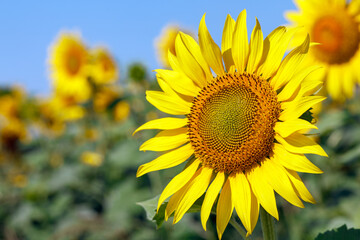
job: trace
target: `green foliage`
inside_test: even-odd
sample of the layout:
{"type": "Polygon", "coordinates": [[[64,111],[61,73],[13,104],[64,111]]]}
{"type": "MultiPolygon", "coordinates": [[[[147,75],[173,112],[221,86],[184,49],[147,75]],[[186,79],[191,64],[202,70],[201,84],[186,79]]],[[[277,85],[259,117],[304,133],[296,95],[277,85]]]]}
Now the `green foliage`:
{"type": "Polygon", "coordinates": [[[336,229],[329,231],[327,231],[324,233],[319,234],[315,239],[316,240],[345,240],[343,239],[350,240],[356,240],[360,239],[360,229],[356,229],[352,228],[349,229],[348,230],[346,225],[344,225],[336,229]]]}
{"type": "Polygon", "coordinates": [[[308,110],[302,114],[302,115],[298,118],[303,119],[311,123],[314,119],[314,118],[311,111],[312,109],[312,108],[308,110]]]}
{"type": "Polygon", "coordinates": [[[144,65],[141,63],[134,63],[129,66],[128,71],[129,79],[130,79],[136,82],[143,82],[147,77],[146,69],[144,65]]]}
{"type": "MultiPolygon", "coordinates": [[[[206,233],[202,228],[199,217],[203,197],[197,200],[180,222],[173,226],[171,221],[165,221],[166,200],[156,212],[159,195],[169,181],[182,170],[183,166],[150,173],[136,179],[136,171],[139,166],[156,158],[158,154],[154,152],[139,152],[141,143],[155,135],[155,131],[142,131],[132,136],[134,130],[143,123],[161,114],[145,100],[145,89],[156,88],[148,78],[145,67],[140,64],[135,64],[129,68],[129,79],[124,81],[127,85],[125,89],[126,94],[111,101],[103,113],[95,113],[92,109],[92,103],[85,104],[87,114],[83,119],[66,124],[66,130],[60,135],[45,135],[35,131],[30,140],[20,143],[17,154],[0,156],[0,223],[0,239],[44,240],[49,239],[63,240],[72,239],[98,240],[133,239],[137,240],[160,239],[216,239],[215,216],[211,215],[208,222],[206,233]],[[131,115],[123,122],[115,122],[111,114],[117,103],[124,100],[131,105],[131,115]],[[93,165],[84,163],[81,156],[86,151],[99,153],[103,158],[102,163],[93,165]],[[95,137],[88,137],[86,132],[90,128],[96,132],[95,137]],[[25,178],[24,182],[19,181],[21,176],[25,178]]],[[[327,104],[323,105],[323,111],[316,120],[319,130],[308,133],[314,135],[328,154],[329,158],[308,155],[309,159],[325,171],[322,175],[300,174],[309,190],[317,201],[314,205],[305,203],[305,209],[295,208],[281,198],[277,198],[280,220],[276,224],[280,239],[300,240],[307,239],[350,239],[354,236],[359,239],[359,230],[345,227],[360,225],[360,210],[359,206],[360,192],[359,184],[360,172],[360,98],[346,103],[344,108],[327,104]],[[335,226],[340,228],[330,231],[335,226]]],[[[39,114],[33,99],[24,101],[29,109],[22,111],[22,116],[30,119],[39,114]]],[[[238,239],[238,235],[229,224],[222,239],[238,239]]],[[[310,122],[314,121],[312,113],[308,111],[300,117],[310,122]]],[[[253,239],[259,239],[262,233],[259,223],[253,234],[253,239]]],[[[1,94],[9,93],[6,88],[1,94]]]]}
{"type": "MultiPolygon", "coordinates": [[[[151,199],[136,203],[139,205],[143,207],[146,212],[147,219],[156,223],[157,228],[161,227],[163,223],[165,220],[165,210],[168,203],[167,201],[163,202],[159,208],[158,212],[157,209],[158,201],[160,196],[160,195],[151,199]]],[[[203,200],[204,200],[204,195],[194,202],[194,203],[189,209],[186,213],[193,213],[200,212],[203,200]]]]}

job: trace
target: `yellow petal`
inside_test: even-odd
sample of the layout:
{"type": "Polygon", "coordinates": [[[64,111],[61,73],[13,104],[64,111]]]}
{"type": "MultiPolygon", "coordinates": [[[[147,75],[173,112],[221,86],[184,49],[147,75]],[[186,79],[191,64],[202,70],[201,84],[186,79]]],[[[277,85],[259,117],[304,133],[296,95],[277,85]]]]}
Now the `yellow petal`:
{"type": "Polygon", "coordinates": [[[297,98],[290,102],[285,102],[281,104],[284,111],[280,112],[279,120],[283,121],[292,120],[299,118],[302,114],[308,110],[313,106],[318,103],[326,99],[326,97],[318,96],[304,96],[306,97],[297,98]]]}
{"type": "Polygon", "coordinates": [[[288,169],[290,169],[299,172],[313,173],[315,174],[324,173],[320,169],[307,159],[305,155],[301,154],[291,153],[287,151],[283,145],[275,143],[274,148],[274,156],[273,161],[274,161],[282,165],[288,169]]]}
{"type": "Polygon", "coordinates": [[[251,205],[252,207],[251,198],[251,191],[250,186],[247,179],[243,173],[236,173],[238,174],[234,174],[230,175],[228,179],[229,179],[231,188],[232,197],[232,201],[234,204],[237,214],[242,222],[246,230],[251,234],[252,231],[251,226],[252,226],[251,221],[251,205]]]}
{"type": "Polygon", "coordinates": [[[341,86],[342,80],[341,76],[342,76],[341,68],[333,66],[332,67],[328,69],[328,73],[326,83],[327,90],[330,96],[335,100],[342,100],[343,98],[343,96],[341,94],[341,86]]]}
{"type": "Polygon", "coordinates": [[[216,225],[219,240],[221,240],[223,234],[232,214],[234,207],[234,205],[232,201],[231,190],[229,180],[226,180],[226,181],[220,194],[220,196],[217,204],[216,225]]]}
{"type": "Polygon", "coordinates": [[[167,198],[175,193],[181,189],[184,185],[188,183],[191,178],[193,177],[201,162],[200,160],[196,159],[193,162],[180,173],[177,175],[170,181],[161,194],[158,202],[157,211],[158,211],[161,205],[167,198]]]}
{"type": "Polygon", "coordinates": [[[229,15],[227,15],[223,31],[221,48],[222,54],[226,68],[228,73],[233,73],[235,70],[234,63],[232,55],[232,47],[233,35],[235,24],[235,22],[233,18],[229,15]]]}
{"type": "Polygon", "coordinates": [[[352,77],[351,68],[344,68],[344,71],[342,71],[343,91],[345,95],[346,98],[348,99],[352,98],[354,93],[355,87],[355,78],[353,75],[352,77]]]}
{"type": "Polygon", "coordinates": [[[345,8],[345,7],[347,3],[347,1],[345,0],[333,0],[331,1],[330,1],[334,7],[339,8],[337,9],[341,9],[345,8]]]}
{"type": "Polygon", "coordinates": [[[298,207],[303,208],[304,206],[302,202],[298,197],[292,186],[292,185],[286,173],[286,170],[280,165],[270,159],[270,160],[263,161],[261,166],[264,176],[267,180],[268,184],[273,187],[274,190],[285,199],[289,202],[298,207]]]}
{"type": "Polygon", "coordinates": [[[327,156],[326,152],[314,141],[310,138],[299,133],[294,133],[289,136],[285,138],[284,138],[279,135],[275,135],[275,139],[284,146],[287,151],[294,153],[311,154],[315,154],[323,156],[327,156]]]}
{"type": "Polygon", "coordinates": [[[141,165],[138,169],[136,176],[139,177],[149,172],[160,170],[173,167],[178,165],[182,163],[188,159],[194,152],[194,151],[190,143],[186,145],[177,149],[164,154],[155,159],[148,163],[141,165]]]}
{"type": "Polygon", "coordinates": [[[206,223],[209,217],[211,210],[216,199],[224,183],[225,179],[225,174],[221,172],[218,172],[215,178],[209,187],[206,193],[201,209],[201,222],[204,229],[206,232],[206,223]]]}
{"type": "Polygon", "coordinates": [[[278,27],[269,34],[264,41],[264,53],[268,53],[264,57],[265,57],[264,62],[259,68],[257,72],[259,75],[262,74],[263,78],[267,79],[273,76],[278,69],[281,62],[291,39],[296,31],[296,29],[292,29],[288,30],[284,27],[278,27]]]}
{"type": "Polygon", "coordinates": [[[182,145],[188,142],[187,128],[178,128],[180,129],[166,130],[162,131],[152,138],[143,143],[140,147],[140,151],[165,151],[173,149],[182,145]]]}
{"type": "Polygon", "coordinates": [[[274,192],[272,187],[268,184],[263,174],[260,166],[257,166],[247,173],[246,176],[248,179],[251,186],[251,188],[257,199],[264,209],[275,218],[278,220],[279,219],[274,192]]]}
{"type": "Polygon", "coordinates": [[[186,118],[177,118],[168,117],[164,118],[152,120],[144,124],[135,130],[133,134],[134,134],[142,130],[149,129],[159,129],[164,130],[175,129],[180,128],[186,125],[187,125],[188,119],[186,118]]]}
{"type": "Polygon", "coordinates": [[[350,1],[348,7],[348,11],[350,15],[355,16],[360,14],[360,3],[357,1],[350,1]]]}
{"type": "Polygon", "coordinates": [[[316,202],[309,191],[308,190],[301,179],[296,172],[291,170],[287,170],[287,174],[297,192],[298,196],[302,198],[304,201],[312,203],[316,203],[316,202]]]}
{"type": "Polygon", "coordinates": [[[287,151],[283,145],[275,143],[274,148],[274,156],[273,161],[275,161],[284,166],[285,168],[300,172],[303,172],[317,174],[324,173],[320,169],[308,160],[305,155],[301,154],[291,153],[287,151]]]}
{"type": "Polygon", "coordinates": [[[192,80],[185,75],[179,72],[168,70],[162,69],[158,69],[154,71],[158,72],[157,73],[157,77],[162,79],[174,90],[179,93],[190,96],[196,96],[199,92],[202,89],[196,85],[192,80]]]}
{"type": "Polygon", "coordinates": [[[213,40],[206,26],[205,19],[205,14],[204,14],[200,22],[199,29],[199,42],[201,51],[203,56],[207,62],[217,75],[223,75],[226,73],[225,72],[222,61],[222,57],[220,49],[216,43],[213,40]]]}
{"type": "MultiPolygon", "coordinates": [[[[286,11],[284,15],[284,16],[288,21],[296,23],[301,23],[304,21],[304,16],[303,18],[302,14],[297,11],[286,11]]],[[[304,24],[301,24],[301,25],[302,26],[304,24]]],[[[300,24],[296,24],[298,25],[300,24]]]]}
{"type": "Polygon", "coordinates": [[[190,109],[192,104],[183,100],[180,98],[175,98],[174,96],[168,95],[162,92],[156,91],[146,91],[146,99],[153,105],[161,111],[162,111],[169,114],[176,115],[185,115],[190,113],[190,109]]]}
{"type": "Polygon", "coordinates": [[[249,51],[249,47],[247,30],[246,19],[246,10],[244,9],[239,15],[236,22],[235,27],[234,34],[233,32],[232,53],[233,59],[237,70],[240,74],[244,72],[247,63],[249,51]]]}
{"type": "Polygon", "coordinates": [[[301,45],[290,52],[284,59],[281,63],[279,68],[277,72],[274,77],[270,80],[270,82],[274,89],[275,90],[279,89],[281,87],[285,84],[290,80],[305,56],[305,55],[308,51],[310,42],[310,38],[308,34],[306,38],[304,41],[301,45]]]}
{"type": "Polygon", "coordinates": [[[177,72],[185,74],[183,71],[177,58],[169,49],[168,52],[168,57],[169,63],[172,69],[177,72]]]}
{"type": "Polygon", "coordinates": [[[170,198],[165,210],[165,221],[169,220],[168,219],[178,206],[179,203],[183,195],[185,194],[187,187],[194,178],[195,178],[196,174],[196,172],[191,179],[179,190],[174,194],[170,198]]]}
{"type": "Polygon", "coordinates": [[[301,119],[292,119],[294,120],[290,120],[282,122],[276,122],[275,129],[274,127],[275,132],[279,133],[282,137],[286,137],[290,135],[295,132],[298,132],[299,130],[308,129],[317,129],[317,127],[309,122],[305,120],[301,119]]]}
{"type": "Polygon", "coordinates": [[[198,84],[200,86],[205,86],[207,83],[205,73],[200,65],[196,60],[185,44],[184,44],[182,35],[178,34],[175,41],[176,56],[182,69],[188,77],[198,84]]]}
{"type": "Polygon", "coordinates": [[[298,96],[303,96],[316,95],[320,95],[318,94],[314,94],[317,92],[323,87],[323,79],[319,80],[320,79],[312,79],[311,77],[307,77],[301,84],[300,90],[299,91],[299,95],[296,97],[301,98],[298,96]]]}
{"type": "Polygon", "coordinates": [[[250,218],[251,226],[251,232],[248,232],[247,235],[251,234],[255,227],[257,223],[259,215],[259,203],[253,191],[251,191],[251,214],[250,218]]]}
{"type": "Polygon", "coordinates": [[[320,66],[311,66],[305,68],[300,71],[297,72],[289,82],[278,95],[278,97],[277,95],[278,101],[284,101],[288,100],[300,89],[301,85],[301,84],[306,77],[313,72],[321,68],[320,66]]]}
{"type": "Polygon", "coordinates": [[[253,30],[251,37],[250,45],[249,49],[250,51],[247,66],[247,71],[248,73],[252,73],[256,71],[263,54],[263,34],[258,19],[256,19],[256,24],[253,30]]]}
{"type": "Polygon", "coordinates": [[[185,45],[192,55],[202,68],[204,72],[207,79],[207,81],[211,81],[213,77],[208,64],[203,56],[200,48],[198,44],[194,39],[194,38],[187,34],[180,32],[181,39],[182,39],[185,45]]]}
{"type": "Polygon", "coordinates": [[[173,224],[177,223],[194,203],[197,199],[203,195],[210,183],[213,171],[213,169],[207,167],[203,167],[198,170],[198,171],[193,179],[187,186],[187,188],[177,207],[175,212],[173,224]]]}

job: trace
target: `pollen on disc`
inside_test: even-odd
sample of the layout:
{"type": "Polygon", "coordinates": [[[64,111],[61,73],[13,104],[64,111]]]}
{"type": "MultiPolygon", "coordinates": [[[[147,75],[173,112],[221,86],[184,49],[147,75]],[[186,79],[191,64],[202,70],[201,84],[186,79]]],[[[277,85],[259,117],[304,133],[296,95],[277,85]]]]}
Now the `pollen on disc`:
{"type": "Polygon", "coordinates": [[[274,126],[280,112],[280,108],[276,98],[276,94],[271,88],[267,81],[255,77],[252,75],[229,74],[220,77],[203,89],[195,99],[192,107],[191,112],[188,116],[189,122],[189,134],[190,141],[195,150],[195,155],[202,161],[204,165],[212,168],[216,171],[222,171],[228,174],[235,172],[245,171],[264,160],[271,153],[274,139],[274,126]]]}

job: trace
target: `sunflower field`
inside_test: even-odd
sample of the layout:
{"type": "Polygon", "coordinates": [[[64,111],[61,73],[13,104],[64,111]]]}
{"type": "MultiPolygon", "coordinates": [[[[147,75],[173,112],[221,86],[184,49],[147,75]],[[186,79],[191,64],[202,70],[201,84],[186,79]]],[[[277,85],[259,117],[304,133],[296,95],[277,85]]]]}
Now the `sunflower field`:
{"type": "Polygon", "coordinates": [[[198,16],[199,22],[198,33],[176,24],[168,24],[154,41],[160,68],[150,69],[140,61],[134,61],[121,68],[118,60],[122,57],[104,45],[92,47],[78,31],[60,31],[53,42],[49,43],[46,64],[51,89],[47,96],[30,95],[23,85],[9,83],[0,85],[0,240],[99,240],[216,239],[291,240],[360,239],[360,2],[356,0],[293,0],[297,9],[285,12],[286,26],[274,26],[267,36],[260,27],[265,18],[249,19],[246,10],[240,9],[237,16],[227,16],[223,23],[221,42],[211,36],[206,20],[209,15],[198,16]]]}

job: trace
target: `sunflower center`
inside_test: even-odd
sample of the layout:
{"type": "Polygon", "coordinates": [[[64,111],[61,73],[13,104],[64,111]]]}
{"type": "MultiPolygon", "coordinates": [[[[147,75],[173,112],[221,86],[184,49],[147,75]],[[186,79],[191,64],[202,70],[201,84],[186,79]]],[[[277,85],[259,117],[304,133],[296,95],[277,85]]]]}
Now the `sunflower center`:
{"type": "Polygon", "coordinates": [[[325,62],[329,64],[341,64],[350,60],[354,56],[358,49],[360,41],[359,25],[353,18],[346,13],[339,12],[335,14],[321,17],[316,21],[313,27],[312,32],[313,41],[321,44],[314,48],[315,56],[321,61],[325,62]]]}
{"type": "Polygon", "coordinates": [[[275,91],[273,91],[268,82],[260,78],[253,75],[235,73],[218,77],[210,84],[202,89],[199,94],[194,100],[191,112],[188,116],[189,124],[188,133],[191,143],[195,150],[195,156],[201,160],[204,166],[210,167],[217,171],[221,171],[229,174],[233,172],[244,172],[252,168],[255,164],[259,164],[267,157],[271,154],[274,140],[274,127],[280,112],[280,106],[277,100],[275,91]]]}
{"type": "Polygon", "coordinates": [[[66,64],[67,69],[70,75],[76,75],[80,69],[81,65],[81,58],[79,54],[75,51],[71,51],[68,55],[67,59],[66,64]]]}

